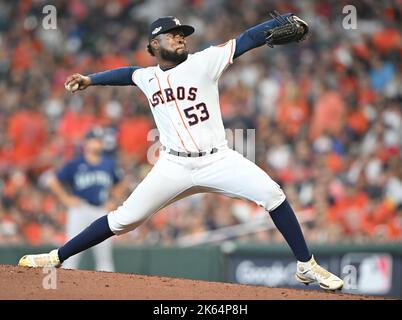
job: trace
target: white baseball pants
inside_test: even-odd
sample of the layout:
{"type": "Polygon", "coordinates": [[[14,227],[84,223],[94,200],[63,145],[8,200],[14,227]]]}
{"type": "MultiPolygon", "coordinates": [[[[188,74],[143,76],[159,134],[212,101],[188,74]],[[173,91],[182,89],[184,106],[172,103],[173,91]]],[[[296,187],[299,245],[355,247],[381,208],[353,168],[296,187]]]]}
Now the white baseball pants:
{"type": "Polygon", "coordinates": [[[275,209],[286,199],[281,187],[269,177],[263,170],[234,150],[225,147],[220,149],[217,153],[206,155],[202,157],[182,157],[169,154],[165,151],[161,151],[160,158],[146,177],[137,187],[123,204],[108,214],[108,222],[111,229],[115,234],[122,234],[135,229],[155,213],[166,206],[189,195],[205,192],[211,192],[220,193],[232,197],[250,200],[263,207],[269,212],[275,209]]]}

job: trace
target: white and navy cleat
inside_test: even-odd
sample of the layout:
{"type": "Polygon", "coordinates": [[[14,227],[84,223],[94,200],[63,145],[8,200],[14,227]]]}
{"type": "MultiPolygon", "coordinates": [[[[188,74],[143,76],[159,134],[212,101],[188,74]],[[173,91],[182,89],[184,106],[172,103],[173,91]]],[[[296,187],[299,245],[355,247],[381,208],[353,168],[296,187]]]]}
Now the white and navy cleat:
{"type": "Polygon", "coordinates": [[[318,283],[322,289],[331,291],[338,290],[342,289],[343,285],[343,280],[326,270],[322,266],[318,265],[313,256],[308,262],[297,262],[297,270],[295,276],[298,281],[307,285],[311,283],[318,283]]]}
{"type": "Polygon", "coordinates": [[[18,266],[27,267],[60,267],[61,264],[58,255],[58,250],[56,249],[48,253],[44,254],[26,255],[22,257],[19,261],[18,266]]]}

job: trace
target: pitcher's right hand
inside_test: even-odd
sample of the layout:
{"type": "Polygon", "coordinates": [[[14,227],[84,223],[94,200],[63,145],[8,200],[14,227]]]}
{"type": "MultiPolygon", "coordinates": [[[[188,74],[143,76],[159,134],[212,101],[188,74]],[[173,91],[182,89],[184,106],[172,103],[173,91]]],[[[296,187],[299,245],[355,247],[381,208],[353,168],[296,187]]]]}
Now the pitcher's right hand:
{"type": "Polygon", "coordinates": [[[66,90],[67,90],[73,93],[78,90],[83,90],[87,88],[87,87],[91,85],[91,81],[90,77],[81,75],[82,74],[75,73],[77,74],[70,75],[66,80],[64,85],[65,85],[66,90]]]}

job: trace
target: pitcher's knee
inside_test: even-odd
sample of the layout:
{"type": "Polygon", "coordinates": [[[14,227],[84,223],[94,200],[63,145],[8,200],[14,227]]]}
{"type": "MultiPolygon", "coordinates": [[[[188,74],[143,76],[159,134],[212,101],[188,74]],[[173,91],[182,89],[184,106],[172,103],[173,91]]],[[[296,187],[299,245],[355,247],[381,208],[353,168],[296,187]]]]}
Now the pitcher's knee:
{"type": "Polygon", "coordinates": [[[108,219],[108,223],[111,230],[114,234],[119,235],[126,233],[133,230],[143,223],[145,219],[134,214],[130,214],[120,207],[116,210],[111,212],[107,215],[108,219]]]}
{"type": "Polygon", "coordinates": [[[286,196],[283,191],[278,184],[275,183],[275,187],[274,188],[270,190],[268,198],[266,202],[265,209],[269,212],[273,211],[274,210],[278,207],[285,201],[286,197],[286,196]]]}

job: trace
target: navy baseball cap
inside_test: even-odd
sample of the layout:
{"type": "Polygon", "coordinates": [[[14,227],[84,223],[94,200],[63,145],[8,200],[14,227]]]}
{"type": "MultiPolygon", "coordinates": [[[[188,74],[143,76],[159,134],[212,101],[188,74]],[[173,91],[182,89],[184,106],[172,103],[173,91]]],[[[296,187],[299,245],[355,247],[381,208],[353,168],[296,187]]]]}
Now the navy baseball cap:
{"type": "Polygon", "coordinates": [[[96,127],[88,131],[85,135],[85,140],[94,139],[98,139],[102,140],[104,136],[103,129],[99,127],[96,127]]]}
{"type": "Polygon", "coordinates": [[[175,29],[179,29],[183,31],[184,36],[186,37],[192,34],[195,30],[192,26],[186,25],[182,25],[180,21],[176,17],[172,16],[165,16],[167,17],[163,17],[159,18],[153,22],[152,23],[149,29],[149,33],[148,37],[149,41],[150,41],[155,37],[160,34],[162,34],[175,29]]]}

